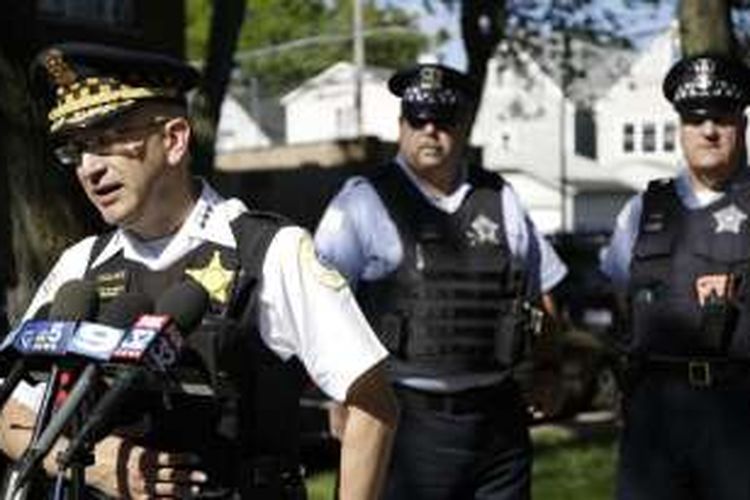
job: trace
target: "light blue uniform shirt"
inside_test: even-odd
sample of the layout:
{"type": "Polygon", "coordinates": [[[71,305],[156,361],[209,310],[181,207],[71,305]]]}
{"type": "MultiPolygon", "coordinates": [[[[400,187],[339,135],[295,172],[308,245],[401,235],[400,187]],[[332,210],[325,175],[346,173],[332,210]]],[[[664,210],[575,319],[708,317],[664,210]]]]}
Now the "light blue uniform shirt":
{"type": "MultiPolygon", "coordinates": [[[[371,183],[362,176],[349,179],[339,193],[333,198],[322,218],[315,235],[316,248],[321,259],[336,267],[348,280],[353,289],[360,280],[372,281],[382,278],[396,269],[402,261],[404,252],[397,228],[371,183]]],[[[509,250],[523,264],[530,277],[530,286],[545,293],[558,284],[567,273],[567,269],[546,239],[542,237],[526,214],[516,194],[506,182],[501,192],[505,228],[509,250]]],[[[435,391],[453,391],[480,385],[487,385],[498,381],[498,374],[484,374],[465,377],[453,377],[438,379],[413,378],[400,380],[402,384],[435,391]]],[[[437,208],[449,214],[457,212],[471,189],[469,182],[463,182],[449,195],[440,195],[429,191],[424,185],[405,165],[403,159],[399,157],[396,162],[428,201],[437,208]]]]}
{"type": "MultiPolygon", "coordinates": [[[[638,233],[643,206],[643,195],[639,194],[631,198],[618,215],[615,228],[609,244],[602,253],[600,265],[602,272],[608,276],[620,291],[625,291],[629,278],[629,271],[633,250],[638,233]]],[[[724,196],[724,192],[718,191],[705,190],[695,191],[687,169],[682,169],[675,179],[675,190],[681,202],[687,209],[692,210],[704,207],[714,202],[724,196]]],[[[744,177],[749,174],[743,170],[740,174],[744,177]]]]}

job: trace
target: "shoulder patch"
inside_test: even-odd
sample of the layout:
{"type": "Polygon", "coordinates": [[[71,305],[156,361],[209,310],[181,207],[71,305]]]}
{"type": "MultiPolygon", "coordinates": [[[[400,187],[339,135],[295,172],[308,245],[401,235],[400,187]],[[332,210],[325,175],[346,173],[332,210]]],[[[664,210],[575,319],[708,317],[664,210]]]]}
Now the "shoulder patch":
{"type": "Polygon", "coordinates": [[[320,284],[327,287],[338,291],[346,287],[347,283],[344,277],[335,269],[322,263],[316,254],[314,244],[312,239],[309,235],[305,235],[300,242],[299,251],[300,267],[306,271],[309,271],[320,284]]]}

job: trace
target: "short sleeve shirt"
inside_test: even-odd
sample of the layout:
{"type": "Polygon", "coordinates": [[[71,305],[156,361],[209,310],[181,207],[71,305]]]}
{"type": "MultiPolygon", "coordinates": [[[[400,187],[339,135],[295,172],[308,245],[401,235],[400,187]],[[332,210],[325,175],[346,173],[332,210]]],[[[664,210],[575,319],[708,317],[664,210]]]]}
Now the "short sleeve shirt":
{"type": "MultiPolygon", "coordinates": [[[[369,181],[362,177],[354,177],[348,181],[328,206],[315,233],[316,249],[323,260],[331,264],[344,274],[353,287],[361,280],[376,280],[390,273],[399,265],[403,257],[403,250],[397,229],[382,201],[369,181]]],[[[501,195],[507,241],[511,253],[525,264],[525,269],[538,289],[546,293],[556,286],[567,273],[567,269],[547,240],[543,238],[526,214],[518,197],[510,185],[505,183],[501,195]]],[[[397,163],[429,202],[446,213],[456,213],[471,190],[471,185],[466,181],[446,197],[431,194],[423,185],[404,165],[402,160],[398,159],[397,163]]]]}
{"type": "MultiPolygon", "coordinates": [[[[387,356],[387,352],[373,332],[358,307],[351,291],[343,278],[334,271],[321,265],[315,256],[312,239],[306,231],[296,226],[288,226],[279,230],[270,243],[263,265],[259,294],[259,312],[258,325],[261,337],[267,346],[283,360],[296,356],[300,359],[315,383],[334,400],[343,401],[350,386],[357,378],[387,356]]],[[[248,209],[237,199],[224,200],[205,182],[202,193],[184,224],[174,235],[162,240],[144,243],[123,230],[117,231],[92,264],[92,269],[121,251],[126,259],[141,263],[153,270],[164,270],[207,240],[232,248],[237,246],[230,225],[231,221],[248,209]]],[[[38,290],[23,319],[31,318],[40,306],[51,301],[55,293],[64,282],[84,277],[95,237],[89,237],[67,249],[61,256],[38,290]]],[[[33,401],[22,395],[29,392],[27,387],[18,391],[18,397],[31,405],[33,401]]]]}

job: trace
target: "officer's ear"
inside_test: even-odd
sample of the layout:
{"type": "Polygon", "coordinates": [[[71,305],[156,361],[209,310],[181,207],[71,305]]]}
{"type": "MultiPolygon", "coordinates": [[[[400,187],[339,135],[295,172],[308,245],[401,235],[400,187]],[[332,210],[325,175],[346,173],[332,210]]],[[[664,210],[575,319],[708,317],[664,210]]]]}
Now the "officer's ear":
{"type": "Polygon", "coordinates": [[[167,162],[175,165],[181,163],[185,157],[189,154],[192,131],[189,120],[185,117],[180,116],[171,119],[165,123],[163,133],[163,140],[167,162]]]}

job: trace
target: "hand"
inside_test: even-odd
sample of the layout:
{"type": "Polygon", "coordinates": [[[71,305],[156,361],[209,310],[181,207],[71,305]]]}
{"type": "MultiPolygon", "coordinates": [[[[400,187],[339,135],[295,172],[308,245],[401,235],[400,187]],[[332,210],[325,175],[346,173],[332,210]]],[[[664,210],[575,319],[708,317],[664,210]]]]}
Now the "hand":
{"type": "Polygon", "coordinates": [[[200,461],[196,455],[181,453],[169,453],[134,445],[131,441],[115,436],[108,436],[95,447],[95,464],[87,472],[87,482],[111,497],[137,500],[156,498],[190,498],[200,493],[202,485],[207,481],[207,474],[198,468],[200,461]]]}

